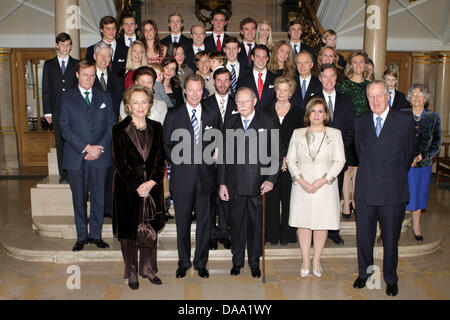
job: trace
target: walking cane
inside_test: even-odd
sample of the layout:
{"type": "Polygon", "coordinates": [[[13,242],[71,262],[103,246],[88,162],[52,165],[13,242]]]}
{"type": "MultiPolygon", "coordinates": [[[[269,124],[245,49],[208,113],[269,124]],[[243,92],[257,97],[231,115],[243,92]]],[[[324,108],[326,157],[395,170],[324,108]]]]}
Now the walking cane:
{"type": "Polygon", "coordinates": [[[263,254],[262,259],[263,264],[262,265],[262,282],[265,283],[266,283],[265,272],[265,198],[266,194],[264,193],[262,196],[262,250],[263,254]]]}

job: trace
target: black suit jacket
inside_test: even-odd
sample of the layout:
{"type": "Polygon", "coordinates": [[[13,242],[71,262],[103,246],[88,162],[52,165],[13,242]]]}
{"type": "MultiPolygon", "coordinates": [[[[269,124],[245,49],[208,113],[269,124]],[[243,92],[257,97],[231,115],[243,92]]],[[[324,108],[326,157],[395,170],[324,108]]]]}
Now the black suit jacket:
{"type": "MultiPolygon", "coordinates": [[[[116,39],[116,47],[113,58],[111,64],[110,70],[116,75],[124,75],[123,69],[125,69],[128,51],[128,47],[126,46],[124,41],[118,41],[121,39],[116,39]]],[[[91,61],[95,62],[94,57],[94,50],[95,44],[87,48],[85,59],[91,61]]]]}
{"type": "MultiPolygon", "coordinates": [[[[107,92],[111,97],[113,104],[113,110],[117,120],[120,114],[120,105],[123,99],[123,95],[125,90],[124,84],[124,80],[107,69],[107,92]]],[[[94,87],[100,90],[104,90],[103,89],[100,83],[100,79],[96,76],[94,84],[94,87]]]]}
{"type": "MultiPolygon", "coordinates": [[[[230,154],[235,155],[231,163],[225,161],[219,167],[218,181],[220,185],[226,185],[230,195],[251,196],[259,196],[262,183],[267,180],[275,184],[278,178],[282,161],[280,150],[279,148],[271,148],[271,137],[273,129],[279,129],[279,124],[272,115],[265,112],[260,112],[256,111],[254,117],[249,126],[246,133],[250,135],[254,134],[257,140],[249,143],[247,138],[243,139],[234,138],[234,143],[228,140],[228,134],[224,134],[224,158],[226,161],[230,154]],[[263,142],[261,139],[263,135],[267,135],[267,146],[268,154],[271,154],[271,158],[276,159],[276,163],[263,164],[261,160],[260,149],[263,142]],[[276,166],[273,173],[266,175],[262,174],[261,169],[268,169],[271,165],[276,166]],[[256,157],[256,163],[249,163],[250,153],[252,157],[256,157]],[[245,156],[245,161],[242,165],[239,160],[243,153],[245,156]]],[[[243,129],[242,121],[240,114],[235,114],[225,122],[223,130],[234,130],[243,129]]]]}
{"type": "Polygon", "coordinates": [[[194,73],[198,70],[196,66],[195,65],[194,60],[195,54],[192,46],[188,46],[190,47],[184,49],[185,51],[185,62],[194,72],[194,73]]]}
{"type": "Polygon", "coordinates": [[[61,99],[61,95],[69,89],[77,87],[78,82],[76,76],[76,70],[79,62],[80,61],[69,56],[69,60],[64,75],[62,74],[58,59],[57,57],[46,61],[44,64],[43,73],[42,93],[43,97],[43,108],[44,114],[52,114],[53,119],[58,119],[60,103],[61,99]]]}
{"type": "Polygon", "coordinates": [[[416,147],[416,137],[414,127],[414,119],[407,114],[391,108],[389,111],[382,129],[377,139],[373,117],[373,112],[368,112],[364,113],[355,120],[355,145],[356,151],[359,161],[359,165],[356,178],[355,195],[355,199],[367,206],[386,206],[409,202],[408,171],[414,158],[416,147]]]}
{"type": "Polygon", "coordinates": [[[304,112],[305,111],[307,103],[313,98],[318,95],[322,92],[322,85],[318,78],[313,75],[310,82],[305,95],[305,98],[303,99],[301,91],[301,87],[300,78],[298,74],[297,73],[295,78],[296,82],[296,90],[290,100],[291,103],[302,108],[304,112]]]}
{"type": "MultiPolygon", "coordinates": [[[[333,120],[329,122],[328,126],[335,128],[340,130],[342,135],[346,156],[348,159],[347,155],[354,140],[354,122],[355,118],[354,111],[354,107],[352,98],[336,91],[336,96],[333,114],[333,120]]],[[[327,98],[323,96],[323,91],[318,95],[323,98],[328,102],[327,98]]]]}
{"type": "Polygon", "coordinates": [[[259,99],[257,87],[255,78],[252,71],[241,76],[240,74],[237,87],[248,87],[254,91],[258,101],[255,107],[256,111],[263,111],[267,110],[272,103],[276,97],[274,87],[274,82],[276,78],[275,74],[267,70],[267,73],[261,97],[261,99],[259,99]]]}
{"type": "MultiPolygon", "coordinates": [[[[222,122],[223,125],[228,120],[235,114],[237,114],[237,109],[236,104],[234,98],[234,96],[230,95],[229,94],[226,107],[224,120],[222,122]]],[[[215,94],[214,94],[205,99],[202,103],[202,106],[205,106],[205,108],[209,108],[219,113],[220,115],[220,109],[215,94]]]]}
{"type": "MultiPolygon", "coordinates": [[[[238,55],[238,60],[242,68],[243,66],[249,69],[252,69],[253,67],[253,60],[249,66],[248,58],[247,56],[244,42],[240,44],[241,49],[238,55]]],[[[255,43],[252,48],[252,50],[254,49],[255,45],[255,43]]]]}
{"type": "Polygon", "coordinates": [[[404,108],[406,108],[406,97],[403,93],[396,90],[395,91],[395,95],[394,100],[392,104],[392,109],[400,110],[404,108]]]}
{"type": "MultiPolygon", "coordinates": [[[[219,51],[217,49],[216,43],[217,44],[214,38],[214,33],[213,33],[208,36],[204,39],[205,50],[209,52],[215,52],[219,51]]],[[[225,32],[224,37],[224,39],[221,44],[221,52],[225,51],[223,50],[225,45],[225,40],[229,38],[229,34],[228,36],[225,32]]]]}
{"type": "MultiPolygon", "coordinates": [[[[214,153],[214,142],[206,141],[201,141],[199,144],[201,148],[197,148],[189,113],[185,104],[169,109],[163,125],[163,130],[166,154],[171,164],[171,173],[170,190],[176,192],[185,191],[185,181],[199,181],[202,193],[210,193],[214,191],[217,185],[217,173],[215,164],[207,164],[202,157],[206,147],[210,148],[209,144],[213,143],[213,149],[207,149],[214,153]],[[178,138],[176,141],[172,141],[172,135],[176,129],[184,129],[185,137],[178,138]],[[185,144],[187,140],[190,144],[191,150],[180,150],[178,144],[181,142],[185,144]],[[195,164],[194,159],[195,152],[200,152],[200,164],[195,164]],[[174,158],[175,156],[183,158],[181,162],[174,158]],[[174,151],[174,156],[171,152],[174,151]]],[[[201,134],[204,135],[206,130],[216,129],[220,130],[221,126],[220,114],[215,110],[202,106],[201,123],[201,134]]],[[[174,134],[173,138],[177,137],[174,134]]]]}
{"type": "MultiPolygon", "coordinates": [[[[182,46],[185,51],[188,50],[189,47],[192,47],[193,41],[191,38],[187,38],[187,37],[181,34],[180,38],[178,41],[179,44],[182,45],[182,46]]],[[[169,35],[162,39],[161,42],[161,43],[167,47],[169,47],[172,42],[172,38],[170,34],[169,35]]]]}

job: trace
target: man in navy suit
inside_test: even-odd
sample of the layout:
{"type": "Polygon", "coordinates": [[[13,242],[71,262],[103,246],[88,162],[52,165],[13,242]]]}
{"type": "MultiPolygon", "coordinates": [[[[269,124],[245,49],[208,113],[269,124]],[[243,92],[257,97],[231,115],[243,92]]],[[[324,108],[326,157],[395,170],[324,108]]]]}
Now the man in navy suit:
{"type": "Polygon", "coordinates": [[[169,15],[168,21],[169,29],[171,33],[166,37],[161,40],[161,43],[167,47],[169,47],[171,43],[176,42],[182,45],[183,48],[186,52],[190,46],[191,47],[193,42],[192,39],[185,37],[182,33],[184,27],[183,16],[179,13],[174,13],[169,15]]]}
{"type": "MultiPolygon", "coordinates": [[[[333,64],[323,64],[319,73],[319,79],[322,85],[323,90],[318,95],[322,97],[327,102],[330,118],[329,126],[340,130],[343,138],[345,151],[348,152],[353,143],[354,135],[354,107],[352,98],[336,91],[335,88],[337,80],[337,67],[333,64]]],[[[328,238],[338,245],[343,245],[344,241],[339,234],[339,230],[328,230],[328,238]]],[[[344,174],[347,168],[346,164],[338,177],[338,182],[339,190],[342,190],[344,174]]],[[[349,218],[350,215],[343,214],[343,218],[349,218]]]]}
{"type": "Polygon", "coordinates": [[[316,54],[313,48],[301,41],[301,39],[303,28],[302,22],[299,20],[293,20],[288,23],[288,35],[293,52],[293,56],[294,62],[295,64],[296,57],[300,52],[304,50],[310,52],[312,56],[314,64],[316,61],[316,54]]]}
{"type": "MultiPolygon", "coordinates": [[[[186,272],[192,265],[190,260],[191,252],[191,220],[192,212],[196,213],[196,243],[193,264],[200,277],[209,278],[209,273],[206,268],[209,254],[211,197],[217,186],[216,179],[216,168],[214,162],[209,164],[202,155],[206,154],[205,150],[209,145],[210,141],[203,141],[202,136],[209,130],[215,129],[220,130],[221,122],[219,113],[215,110],[203,107],[201,101],[204,88],[204,80],[200,75],[192,74],[186,77],[185,86],[186,103],[174,108],[169,109],[164,122],[163,129],[165,147],[171,166],[170,188],[172,193],[176,218],[178,261],[177,278],[182,278],[186,276],[186,272]],[[185,148],[180,148],[181,140],[185,148]]],[[[212,150],[211,157],[210,161],[215,150],[212,150]]]]}
{"type": "Polygon", "coordinates": [[[204,42],[206,35],[205,30],[205,26],[201,23],[195,23],[191,28],[191,36],[193,40],[192,46],[188,47],[185,51],[185,62],[194,72],[198,70],[194,62],[195,54],[202,51],[205,51],[206,49],[204,42]]]}
{"type": "Polygon", "coordinates": [[[295,79],[297,84],[295,92],[290,100],[293,105],[302,108],[305,113],[307,103],[314,97],[320,93],[322,89],[322,85],[318,78],[312,75],[312,69],[314,65],[313,57],[309,51],[302,51],[296,56],[297,75],[295,79]]]}
{"type": "Polygon", "coordinates": [[[122,18],[122,25],[124,33],[119,39],[117,39],[118,43],[129,48],[132,43],[137,40],[136,30],[137,28],[136,20],[135,15],[127,13],[129,14],[125,14],[122,18]]]}
{"type": "Polygon", "coordinates": [[[78,87],[68,90],[62,95],[60,109],[60,122],[61,134],[65,140],[63,168],[67,170],[72,194],[76,228],[77,232],[77,240],[72,251],[81,251],[86,243],[93,243],[99,248],[109,248],[108,244],[102,240],[102,232],[104,208],[105,188],[107,174],[112,166],[111,139],[111,133],[112,127],[116,121],[112,107],[112,102],[110,96],[101,90],[93,88],[95,77],[95,64],[90,61],[80,61],[76,75],[79,83],[78,87]],[[87,204],[88,194],[90,201],[90,216],[88,221],[87,214],[87,204]]]}
{"type": "Polygon", "coordinates": [[[256,19],[249,17],[243,19],[240,23],[240,33],[243,40],[241,45],[241,49],[238,55],[238,60],[241,66],[244,66],[250,69],[253,67],[253,62],[251,58],[252,52],[256,45],[255,38],[256,40],[256,34],[257,24],[256,19]]]}
{"type": "Polygon", "coordinates": [[[256,45],[252,51],[253,71],[239,78],[238,87],[246,87],[250,88],[254,91],[257,98],[256,111],[264,111],[272,104],[276,96],[274,88],[275,74],[267,70],[267,65],[269,58],[269,49],[264,45],[256,45]]]}
{"type": "Polygon", "coordinates": [[[59,124],[59,111],[61,96],[64,92],[76,86],[77,82],[75,74],[79,60],[72,58],[70,54],[72,47],[72,41],[69,34],[65,33],[59,33],[56,38],[56,42],[57,56],[45,62],[43,70],[43,82],[42,89],[44,117],[49,124],[53,124],[55,139],[60,183],[67,183],[67,173],[63,168],[63,160],[64,140],[61,135],[59,124]]]}
{"type": "Polygon", "coordinates": [[[233,95],[234,95],[237,89],[237,85],[240,77],[250,73],[251,69],[246,66],[241,64],[238,60],[238,55],[241,51],[241,47],[239,41],[236,37],[229,37],[225,40],[224,47],[224,51],[227,57],[227,61],[226,68],[230,71],[232,79],[230,90],[233,95]]]}
{"type": "Polygon", "coordinates": [[[205,43],[206,51],[211,52],[224,51],[224,44],[225,40],[229,37],[225,32],[225,28],[228,21],[226,16],[223,11],[213,11],[211,22],[213,26],[213,32],[205,39],[205,43]]]}
{"type": "Polygon", "coordinates": [[[354,288],[364,288],[367,280],[373,270],[373,249],[377,228],[377,220],[379,220],[383,242],[383,271],[386,284],[386,295],[395,296],[398,292],[398,277],[396,272],[398,263],[398,243],[401,233],[402,222],[404,218],[406,205],[409,200],[408,171],[415,155],[416,143],[416,138],[413,118],[404,113],[389,107],[389,90],[387,84],[382,81],[375,81],[367,86],[367,96],[370,104],[371,112],[364,113],[355,120],[355,145],[359,163],[356,179],[355,193],[356,209],[358,263],[359,275],[353,284],[354,288]]]}
{"type": "MultiPolygon", "coordinates": [[[[128,49],[124,42],[116,41],[117,28],[117,24],[115,18],[110,16],[106,16],[101,19],[100,24],[100,32],[102,37],[102,41],[108,44],[110,44],[113,50],[111,62],[109,68],[114,74],[119,75],[124,75],[123,69],[125,69],[126,61],[127,57],[128,49]]],[[[94,55],[94,45],[89,46],[87,50],[85,59],[91,61],[95,62],[94,55]]]]}

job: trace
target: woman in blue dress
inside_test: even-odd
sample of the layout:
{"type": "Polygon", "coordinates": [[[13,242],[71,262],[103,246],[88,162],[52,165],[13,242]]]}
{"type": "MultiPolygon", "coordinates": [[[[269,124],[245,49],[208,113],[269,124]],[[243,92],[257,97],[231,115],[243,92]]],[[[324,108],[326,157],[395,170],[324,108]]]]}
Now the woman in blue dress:
{"type": "Polygon", "coordinates": [[[414,119],[416,135],[418,140],[416,156],[408,173],[410,200],[405,210],[412,211],[413,219],[413,232],[416,240],[421,242],[423,239],[420,226],[420,219],[421,211],[426,208],[429,193],[430,179],[432,168],[432,158],[440,152],[441,140],[441,127],[440,116],[436,113],[426,108],[430,95],[426,87],[422,84],[417,83],[411,85],[409,89],[407,98],[412,108],[403,110],[411,115],[414,119]]]}

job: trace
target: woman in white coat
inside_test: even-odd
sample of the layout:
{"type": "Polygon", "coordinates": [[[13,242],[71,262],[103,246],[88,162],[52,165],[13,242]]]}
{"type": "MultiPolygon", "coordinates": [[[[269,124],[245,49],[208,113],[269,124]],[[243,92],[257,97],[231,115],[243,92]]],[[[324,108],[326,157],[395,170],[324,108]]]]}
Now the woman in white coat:
{"type": "Polygon", "coordinates": [[[345,165],[345,155],[342,137],[339,130],[327,126],[330,120],[330,114],[325,100],[321,98],[314,98],[307,104],[304,118],[305,128],[296,129],[291,138],[286,160],[293,182],[291,194],[289,226],[297,228],[297,234],[302,255],[303,261],[300,273],[302,277],[308,276],[310,268],[310,249],[313,231],[314,238],[313,274],[319,278],[322,274],[320,259],[327,237],[327,230],[334,230],[339,229],[340,217],[340,203],[337,177],[345,165]]]}

